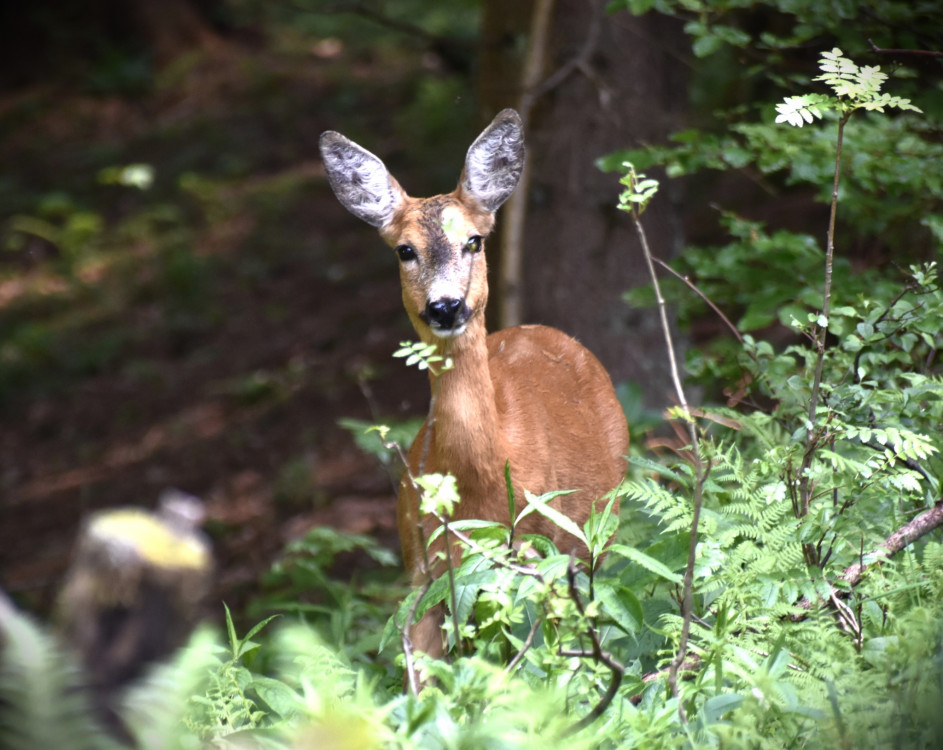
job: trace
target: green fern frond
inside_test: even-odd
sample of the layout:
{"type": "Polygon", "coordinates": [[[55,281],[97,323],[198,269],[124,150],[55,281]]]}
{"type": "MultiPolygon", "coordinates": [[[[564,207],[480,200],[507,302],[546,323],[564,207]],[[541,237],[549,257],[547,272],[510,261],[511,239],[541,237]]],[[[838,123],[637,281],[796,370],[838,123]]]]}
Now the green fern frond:
{"type": "Polygon", "coordinates": [[[41,748],[67,748],[71,750],[111,750],[120,746],[108,736],[93,717],[78,667],[53,636],[43,631],[34,621],[17,612],[0,594],[0,657],[0,746],[7,750],[37,750],[41,748]]]}

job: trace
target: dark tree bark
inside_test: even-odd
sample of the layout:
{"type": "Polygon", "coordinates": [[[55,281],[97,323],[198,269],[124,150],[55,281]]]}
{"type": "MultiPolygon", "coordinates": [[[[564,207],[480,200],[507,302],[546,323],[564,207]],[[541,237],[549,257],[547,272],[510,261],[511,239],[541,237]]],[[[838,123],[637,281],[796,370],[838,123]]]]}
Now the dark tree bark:
{"type": "MultiPolygon", "coordinates": [[[[553,325],[577,337],[601,359],[616,381],[631,380],[642,387],[647,405],[660,408],[673,402],[666,357],[655,309],[633,310],[622,301],[623,291],[647,281],[644,263],[631,221],[615,208],[620,188],[617,175],[600,173],[594,162],[603,155],[643,143],[663,141],[669,133],[680,128],[686,95],[686,74],[681,60],[685,42],[678,22],[653,14],[637,18],[624,13],[601,15],[599,0],[556,0],[549,42],[548,77],[557,74],[558,83],[536,99],[527,140],[531,172],[524,261],[524,321],[553,325]]],[[[500,14],[506,4],[486,2],[483,29],[482,101],[492,109],[514,105],[521,93],[508,83],[521,81],[507,72],[511,63],[492,64],[484,56],[490,50],[505,49],[506,59],[522,58],[520,36],[526,28],[526,19],[511,29],[498,27],[500,36],[495,36],[490,14],[500,14]]],[[[663,180],[662,189],[642,219],[654,253],[663,258],[671,257],[682,245],[680,207],[674,187],[663,180]]],[[[489,257],[496,255],[493,242],[489,247],[489,257]]]]}

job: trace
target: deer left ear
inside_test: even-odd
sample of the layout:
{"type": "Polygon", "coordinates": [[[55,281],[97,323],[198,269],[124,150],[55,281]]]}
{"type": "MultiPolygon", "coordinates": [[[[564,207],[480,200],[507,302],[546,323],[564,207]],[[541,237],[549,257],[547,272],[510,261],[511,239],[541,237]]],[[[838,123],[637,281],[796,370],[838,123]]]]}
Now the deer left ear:
{"type": "Polygon", "coordinates": [[[404,192],[379,158],[370,152],[337,132],[328,131],[321,134],[319,146],[330,184],[339,202],[353,214],[370,225],[381,229],[391,223],[404,202],[404,192]]]}
{"type": "Polygon", "coordinates": [[[475,200],[486,210],[493,213],[510,197],[518,183],[524,165],[525,151],[522,122],[517,112],[512,109],[505,109],[498,114],[491,123],[478,137],[468,150],[460,186],[462,192],[475,200]]]}

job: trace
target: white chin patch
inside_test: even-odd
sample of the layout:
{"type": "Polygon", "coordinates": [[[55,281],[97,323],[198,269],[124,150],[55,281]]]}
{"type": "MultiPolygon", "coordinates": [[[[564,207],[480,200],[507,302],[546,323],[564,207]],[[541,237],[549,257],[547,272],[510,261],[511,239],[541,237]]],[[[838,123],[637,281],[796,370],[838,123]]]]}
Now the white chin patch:
{"type": "Polygon", "coordinates": [[[467,324],[461,324],[460,326],[449,328],[441,328],[430,326],[431,333],[437,337],[446,339],[455,338],[464,333],[467,327],[467,324]]]}

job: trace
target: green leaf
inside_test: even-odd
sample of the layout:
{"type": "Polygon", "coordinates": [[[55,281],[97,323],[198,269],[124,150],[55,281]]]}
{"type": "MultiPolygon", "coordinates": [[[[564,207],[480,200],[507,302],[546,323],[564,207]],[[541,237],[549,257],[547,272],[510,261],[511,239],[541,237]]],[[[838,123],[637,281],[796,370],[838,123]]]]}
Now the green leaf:
{"type": "Polygon", "coordinates": [[[623,544],[615,544],[609,547],[610,554],[619,556],[636,563],[653,573],[673,583],[682,583],[682,577],[678,574],[674,572],[660,561],[633,547],[623,544]]]}
{"type": "Polygon", "coordinates": [[[644,620],[644,611],[638,598],[629,588],[622,586],[616,587],[607,581],[597,582],[594,590],[595,596],[603,606],[606,613],[611,617],[618,628],[628,635],[634,635],[639,631],[644,620]]]}
{"type": "Polygon", "coordinates": [[[532,512],[536,512],[552,521],[556,525],[573,536],[588,547],[588,541],[582,529],[567,516],[554,508],[549,504],[555,497],[571,494],[574,490],[559,491],[551,492],[536,496],[525,489],[525,496],[527,507],[518,515],[518,522],[532,512]]]}
{"type": "Polygon", "coordinates": [[[260,675],[254,675],[249,686],[254,690],[270,710],[282,718],[289,718],[303,706],[300,696],[286,684],[279,680],[260,675]]]}
{"type": "Polygon", "coordinates": [[[738,708],[745,701],[745,696],[738,693],[727,693],[714,696],[705,701],[702,711],[701,717],[704,723],[708,725],[715,723],[721,720],[725,714],[738,708]]]}

